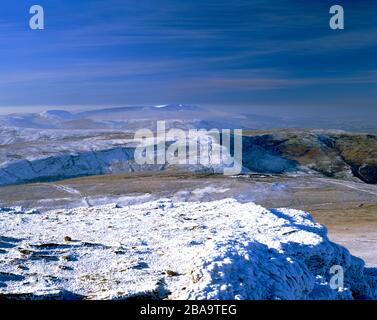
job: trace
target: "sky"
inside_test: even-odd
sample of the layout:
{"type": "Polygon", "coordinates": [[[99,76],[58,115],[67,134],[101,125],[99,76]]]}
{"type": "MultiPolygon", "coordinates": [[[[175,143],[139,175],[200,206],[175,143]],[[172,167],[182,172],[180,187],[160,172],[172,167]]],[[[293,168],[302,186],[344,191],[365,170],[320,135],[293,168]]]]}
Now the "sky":
{"type": "Polygon", "coordinates": [[[118,106],[175,103],[206,105],[241,112],[252,110],[261,113],[297,113],[309,115],[317,113],[340,114],[366,114],[377,111],[377,1],[295,0],[268,1],[264,0],[85,0],[2,0],[0,12],[0,113],[51,108],[77,109],[104,106],[118,106]],[[35,4],[43,6],[45,13],[45,30],[33,30],[29,29],[30,7],[35,4]],[[345,12],[345,30],[331,30],[329,8],[335,4],[343,5],[345,12]]]}

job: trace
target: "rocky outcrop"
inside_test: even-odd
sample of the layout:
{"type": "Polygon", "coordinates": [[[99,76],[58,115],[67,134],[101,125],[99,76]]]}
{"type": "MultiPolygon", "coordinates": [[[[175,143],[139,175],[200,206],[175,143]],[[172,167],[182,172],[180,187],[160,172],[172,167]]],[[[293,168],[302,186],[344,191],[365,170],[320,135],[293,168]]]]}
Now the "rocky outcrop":
{"type": "Polygon", "coordinates": [[[335,147],[339,151],[340,155],[345,162],[351,166],[353,174],[364,182],[375,184],[377,183],[377,137],[372,135],[341,135],[335,138],[335,147]]]}
{"type": "Polygon", "coordinates": [[[253,171],[269,173],[281,173],[293,171],[306,171],[310,170],[329,177],[341,179],[359,179],[367,183],[377,184],[377,137],[372,135],[336,133],[335,132],[320,130],[280,130],[258,136],[246,134],[244,138],[244,160],[243,165],[253,171]]]}
{"type": "Polygon", "coordinates": [[[118,205],[53,211],[33,214],[24,212],[19,208],[1,210],[0,241],[0,299],[131,299],[135,298],[172,299],[377,299],[377,273],[375,269],[366,269],[362,260],[351,255],[347,249],[329,241],[326,228],[316,223],[308,212],[289,209],[266,209],[252,203],[239,203],[232,199],[210,202],[176,203],[166,199],[122,208],[118,205]],[[330,286],[332,266],[337,266],[344,271],[344,283],[339,287],[330,286]]]}

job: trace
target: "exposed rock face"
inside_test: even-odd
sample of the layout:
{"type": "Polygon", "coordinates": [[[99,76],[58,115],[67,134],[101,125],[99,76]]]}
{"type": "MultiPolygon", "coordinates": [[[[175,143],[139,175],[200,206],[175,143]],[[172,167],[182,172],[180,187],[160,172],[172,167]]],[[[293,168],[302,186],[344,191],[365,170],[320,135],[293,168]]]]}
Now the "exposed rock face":
{"type": "Polygon", "coordinates": [[[377,183],[377,137],[372,135],[357,135],[353,136],[341,135],[336,140],[336,148],[338,149],[343,160],[350,165],[355,176],[367,183],[371,183],[373,184],[377,183]]]}
{"type": "Polygon", "coordinates": [[[281,173],[293,171],[296,171],[298,167],[298,161],[289,159],[285,156],[279,147],[284,141],[277,139],[270,135],[261,135],[263,136],[247,137],[243,137],[243,166],[255,172],[268,173],[281,173]]]}
{"type": "Polygon", "coordinates": [[[344,179],[348,179],[357,178],[367,183],[377,184],[377,137],[372,135],[336,133],[330,131],[316,130],[281,130],[273,133],[256,136],[248,136],[244,137],[244,166],[254,171],[280,173],[292,171],[307,170],[312,170],[329,177],[344,179]]]}
{"type": "Polygon", "coordinates": [[[363,165],[356,170],[355,171],[355,175],[359,177],[360,177],[360,179],[368,183],[375,184],[377,183],[377,166],[375,165],[363,165]]]}
{"type": "Polygon", "coordinates": [[[215,202],[175,203],[169,200],[162,200],[122,208],[117,205],[45,212],[23,211],[19,208],[0,210],[0,249],[0,294],[2,298],[25,299],[125,299],[139,297],[181,299],[330,299],[377,298],[377,273],[375,269],[365,269],[363,261],[350,255],[347,249],[329,241],[325,227],[315,223],[309,213],[290,209],[266,209],[251,203],[241,204],[231,198],[215,202]],[[331,278],[330,270],[333,265],[340,265],[344,271],[344,288],[334,290],[328,285],[331,278]]]}

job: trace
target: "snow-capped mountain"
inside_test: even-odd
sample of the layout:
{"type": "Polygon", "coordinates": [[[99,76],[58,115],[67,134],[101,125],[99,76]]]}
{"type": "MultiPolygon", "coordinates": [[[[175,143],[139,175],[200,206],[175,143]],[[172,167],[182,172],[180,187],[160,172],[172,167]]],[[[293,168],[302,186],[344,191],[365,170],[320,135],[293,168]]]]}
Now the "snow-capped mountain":
{"type": "Polygon", "coordinates": [[[48,119],[63,120],[71,120],[76,118],[76,116],[70,112],[69,112],[65,110],[46,110],[48,111],[41,112],[39,115],[48,119]]]}
{"type": "Polygon", "coordinates": [[[136,106],[96,109],[88,111],[78,112],[71,112],[64,110],[49,110],[39,113],[26,113],[3,115],[0,116],[0,126],[7,127],[47,129],[128,129],[133,130],[148,127],[153,128],[153,123],[158,120],[175,121],[180,121],[187,124],[187,128],[195,126],[194,122],[198,122],[202,119],[208,118],[204,110],[199,107],[179,104],[175,105],[146,106],[136,106]]]}
{"type": "Polygon", "coordinates": [[[171,127],[179,123],[178,128],[188,129],[193,128],[210,129],[214,128],[223,129],[232,129],[236,128],[251,129],[259,129],[267,127],[273,127],[277,125],[282,125],[282,120],[276,117],[247,114],[233,114],[231,110],[228,112],[208,109],[190,105],[178,104],[163,104],[165,105],[145,106],[133,106],[96,109],[78,112],[71,112],[64,110],[49,110],[39,113],[14,113],[7,115],[0,115],[0,126],[23,128],[46,129],[95,129],[134,130],[142,128],[148,128],[153,130],[157,121],[162,120],[172,123],[171,127]]]}

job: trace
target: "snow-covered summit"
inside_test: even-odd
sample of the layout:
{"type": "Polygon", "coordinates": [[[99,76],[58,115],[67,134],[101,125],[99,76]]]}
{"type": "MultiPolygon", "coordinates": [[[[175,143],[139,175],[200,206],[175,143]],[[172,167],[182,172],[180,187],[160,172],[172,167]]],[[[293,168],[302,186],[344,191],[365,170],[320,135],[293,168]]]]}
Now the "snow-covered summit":
{"type": "Polygon", "coordinates": [[[314,222],[309,213],[290,209],[266,209],[253,203],[239,203],[232,199],[210,202],[174,202],[164,198],[158,201],[123,207],[115,204],[106,206],[53,211],[35,214],[9,209],[0,211],[0,245],[0,295],[5,297],[34,299],[38,298],[67,299],[95,298],[100,299],[125,299],[135,297],[182,299],[332,299],[377,298],[377,276],[376,271],[364,268],[363,261],[350,255],[347,249],[329,241],[326,228],[314,222]],[[335,290],[329,286],[330,270],[333,265],[342,266],[345,275],[344,288],[335,290]]]}
{"type": "Polygon", "coordinates": [[[161,105],[156,105],[152,107],[155,109],[159,109],[165,111],[198,111],[202,110],[202,109],[196,106],[191,105],[177,104],[165,104],[161,105]]]}
{"type": "Polygon", "coordinates": [[[46,118],[48,119],[53,118],[51,119],[69,120],[74,119],[75,117],[75,115],[65,110],[48,110],[40,113],[41,116],[46,118]]]}

